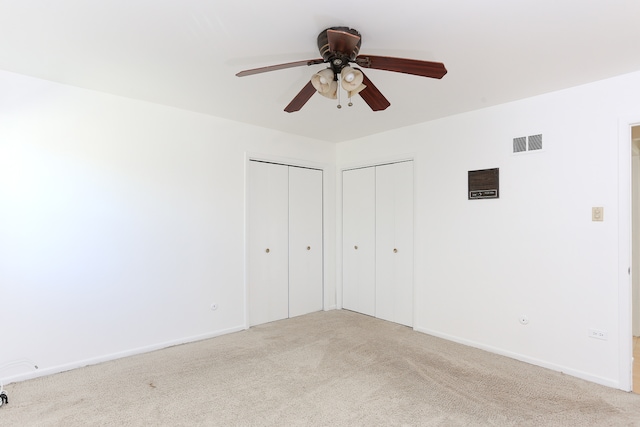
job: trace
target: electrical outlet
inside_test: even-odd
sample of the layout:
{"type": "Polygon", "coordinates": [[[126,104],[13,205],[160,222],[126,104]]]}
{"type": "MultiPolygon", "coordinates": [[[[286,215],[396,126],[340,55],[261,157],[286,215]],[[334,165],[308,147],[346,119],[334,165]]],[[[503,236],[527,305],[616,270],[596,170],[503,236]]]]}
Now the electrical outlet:
{"type": "Polygon", "coordinates": [[[603,330],[594,329],[590,328],[588,331],[588,337],[604,340],[608,340],[608,332],[603,330]]]}
{"type": "Polygon", "coordinates": [[[604,212],[604,208],[602,207],[592,207],[592,221],[596,221],[600,222],[603,221],[604,212]]]}

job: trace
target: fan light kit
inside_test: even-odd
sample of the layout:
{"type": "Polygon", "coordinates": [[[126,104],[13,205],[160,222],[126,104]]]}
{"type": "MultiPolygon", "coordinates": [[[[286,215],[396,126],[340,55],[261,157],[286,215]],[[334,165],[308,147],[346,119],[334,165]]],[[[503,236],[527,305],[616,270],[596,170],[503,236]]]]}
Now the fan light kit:
{"type": "Polygon", "coordinates": [[[349,99],[349,106],[352,106],[351,98],[358,93],[373,111],[381,111],[390,106],[389,102],[359,68],[351,67],[349,63],[354,63],[360,67],[397,72],[425,77],[440,79],[447,73],[444,64],[437,62],[369,55],[359,55],[361,43],[361,36],[359,32],[347,27],[331,27],[318,34],[317,43],[322,58],[287,63],[242,71],[235,75],[240,77],[299,66],[327,63],[328,67],[314,74],[311,79],[286,107],[284,111],[291,113],[300,110],[316,91],[329,99],[338,99],[337,107],[341,109],[339,87],[346,91],[349,99]]]}

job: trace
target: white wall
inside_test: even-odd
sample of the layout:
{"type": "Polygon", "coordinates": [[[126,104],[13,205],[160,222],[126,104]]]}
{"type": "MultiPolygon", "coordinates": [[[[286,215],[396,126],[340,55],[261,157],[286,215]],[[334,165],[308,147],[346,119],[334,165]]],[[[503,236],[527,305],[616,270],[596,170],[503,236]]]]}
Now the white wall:
{"type": "Polygon", "coordinates": [[[0,239],[0,317],[4,326],[0,338],[0,366],[28,357],[41,367],[35,375],[27,365],[15,365],[0,372],[3,381],[21,379],[244,328],[244,190],[247,153],[264,158],[289,159],[295,164],[328,164],[325,175],[326,289],[325,307],[330,307],[339,273],[331,255],[339,232],[334,218],[332,167],[372,164],[382,160],[415,157],[416,198],[415,233],[416,329],[505,354],[608,385],[619,384],[618,225],[618,118],[640,113],[640,73],[443,119],[338,145],[306,139],[176,109],[93,92],[0,71],[0,239]],[[500,167],[500,200],[467,201],[467,170],[500,167]],[[512,137],[543,133],[544,152],[525,155],[511,155],[512,137]],[[605,206],[605,222],[591,223],[591,206],[605,206]],[[607,342],[586,337],[588,327],[609,331],[607,342]],[[531,318],[527,326],[517,323],[521,313],[531,318]],[[212,301],[220,305],[215,313],[209,309],[212,301]]]}
{"type": "MultiPolygon", "coordinates": [[[[99,361],[245,328],[244,265],[245,166],[249,152],[316,165],[329,165],[325,187],[326,211],[335,212],[335,145],[293,136],[171,108],[62,85],[0,71],[0,279],[0,318],[3,324],[0,340],[0,375],[5,381],[50,373],[99,361]],[[25,358],[36,362],[40,369],[35,374],[27,364],[5,365],[25,358]],[[213,301],[220,306],[216,312],[209,310],[213,301]]],[[[332,253],[325,271],[326,305],[335,307],[335,269],[332,253]]],[[[325,225],[329,238],[325,245],[335,247],[335,215],[328,215],[325,225]]]]}
{"type": "Polygon", "coordinates": [[[338,169],[398,158],[415,157],[415,236],[416,264],[415,271],[416,329],[425,332],[493,351],[614,387],[619,386],[618,211],[618,118],[635,114],[640,118],[640,72],[600,82],[451,117],[338,145],[338,169]],[[467,200],[467,171],[500,167],[500,200],[467,200]],[[512,138],[543,133],[543,152],[512,155],[512,138]],[[604,222],[591,222],[591,206],[604,206],[604,222]],[[587,337],[589,327],[608,331],[607,341],[587,337]],[[529,325],[520,325],[519,315],[529,316],[529,325]]]}

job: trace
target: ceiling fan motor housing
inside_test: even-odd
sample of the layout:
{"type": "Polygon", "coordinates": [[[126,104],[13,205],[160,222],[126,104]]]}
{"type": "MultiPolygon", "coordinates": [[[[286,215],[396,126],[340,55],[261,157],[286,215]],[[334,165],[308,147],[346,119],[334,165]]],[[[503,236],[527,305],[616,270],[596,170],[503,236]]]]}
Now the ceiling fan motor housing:
{"type": "Polygon", "coordinates": [[[318,35],[317,42],[319,50],[325,62],[328,62],[336,77],[340,74],[341,70],[351,62],[355,61],[360,49],[361,43],[361,35],[357,30],[346,27],[331,27],[323,31],[318,35]],[[344,37],[333,41],[333,47],[329,39],[328,31],[337,32],[343,33],[344,37]]]}

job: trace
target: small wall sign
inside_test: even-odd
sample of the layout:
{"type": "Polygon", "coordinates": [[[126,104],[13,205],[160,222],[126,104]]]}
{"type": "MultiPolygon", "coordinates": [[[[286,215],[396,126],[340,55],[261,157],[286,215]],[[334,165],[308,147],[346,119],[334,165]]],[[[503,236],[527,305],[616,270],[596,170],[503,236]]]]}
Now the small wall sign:
{"type": "Polygon", "coordinates": [[[491,169],[468,171],[468,200],[483,199],[488,199],[499,198],[499,167],[491,169]]]}

